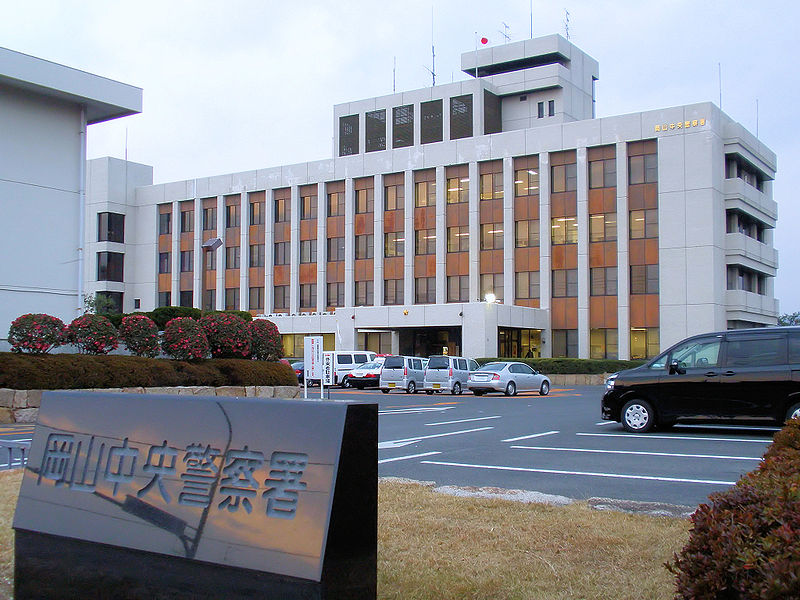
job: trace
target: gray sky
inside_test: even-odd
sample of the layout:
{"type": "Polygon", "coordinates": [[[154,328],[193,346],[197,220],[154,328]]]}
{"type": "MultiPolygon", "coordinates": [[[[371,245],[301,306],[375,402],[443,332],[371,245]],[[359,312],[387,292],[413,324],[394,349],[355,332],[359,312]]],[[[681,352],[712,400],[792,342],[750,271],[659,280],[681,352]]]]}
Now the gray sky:
{"type": "MultiPolygon", "coordinates": [[[[400,91],[429,86],[431,81],[431,13],[438,83],[467,79],[460,71],[460,54],[475,48],[475,31],[495,45],[503,43],[504,22],[512,42],[531,37],[531,0],[435,0],[317,2],[166,0],[129,3],[93,0],[4,2],[0,24],[0,45],[144,88],[144,114],[89,127],[89,157],[125,156],[126,129],[128,159],[153,166],[156,183],[328,158],[331,154],[333,104],[392,93],[393,61],[396,57],[396,89],[400,91]]],[[[570,40],[600,62],[600,79],[597,85],[598,117],[705,101],[719,102],[718,62],[722,65],[722,110],[759,136],[779,156],[774,195],[779,207],[779,223],[775,237],[781,260],[775,287],[782,313],[800,311],[800,235],[794,233],[800,210],[791,190],[800,188],[797,120],[793,98],[800,96],[796,23],[800,14],[800,5],[787,1],[634,1],[570,0],[557,4],[533,0],[533,35],[564,34],[564,9],[568,7],[570,40]]]]}

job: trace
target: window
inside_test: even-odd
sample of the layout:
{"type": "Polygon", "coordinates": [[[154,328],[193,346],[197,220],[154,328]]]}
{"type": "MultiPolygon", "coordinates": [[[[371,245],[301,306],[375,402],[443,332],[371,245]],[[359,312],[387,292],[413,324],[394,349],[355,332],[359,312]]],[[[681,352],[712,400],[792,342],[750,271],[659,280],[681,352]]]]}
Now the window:
{"type": "Polygon", "coordinates": [[[291,201],[289,197],[274,197],[274,223],[288,222],[290,221],[291,213],[291,201]]]}
{"type": "Polygon", "coordinates": [[[345,200],[344,193],[338,192],[328,193],[328,207],[327,216],[331,217],[336,216],[343,216],[345,212],[345,200]]]}
{"type": "Polygon", "coordinates": [[[253,202],[250,202],[249,206],[250,210],[249,223],[251,225],[261,225],[265,223],[265,202],[261,201],[257,201],[253,202]]]}
{"type": "Polygon", "coordinates": [[[763,192],[763,183],[765,178],[761,171],[742,159],[739,155],[733,154],[726,154],[725,162],[726,178],[739,178],[749,185],[763,192]]]}
{"type": "Polygon", "coordinates": [[[316,219],[318,214],[318,199],[317,195],[309,195],[300,197],[300,220],[316,219]]]}
{"type": "Polygon", "coordinates": [[[404,288],[404,279],[393,279],[384,281],[384,305],[399,305],[404,303],[404,296],[403,292],[404,288]]]}
{"type": "Polygon", "coordinates": [[[630,267],[631,276],[630,285],[630,293],[633,295],[648,294],[658,294],[659,288],[659,269],[658,265],[634,265],[630,267]]]}
{"type": "Polygon", "coordinates": [[[555,104],[554,100],[549,100],[548,103],[548,116],[555,116],[555,104]]]}
{"type": "Polygon", "coordinates": [[[226,254],[225,269],[240,269],[240,246],[235,246],[233,247],[226,247],[226,254]]]}
{"type": "MultiPolygon", "coordinates": [[[[105,312],[115,313],[119,314],[123,312],[123,292],[101,291],[97,291],[94,297],[104,299],[107,307],[105,312]]],[[[137,300],[140,305],[140,299],[134,299],[134,308],[140,308],[136,306],[137,300]]]]}
{"type": "Polygon", "coordinates": [[[539,194],[539,174],[538,169],[521,169],[515,171],[515,196],[520,197],[539,194]]]}
{"type": "Polygon", "coordinates": [[[279,286],[274,286],[274,308],[277,310],[285,310],[289,308],[290,296],[289,285],[281,285],[279,286]]]}
{"type": "Polygon", "coordinates": [[[466,226],[447,227],[447,252],[469,252],[469,227],[466,226]]]}
{"type": "Polygon", "coordinates": [[[265,244],[255,244],[249,246],[249,267],[265,267],[265,244]]]}
{"type": "Polygon", "coordinates": [[[740,233],[763,243],[765,239],[765,227],[761,222],[746,214],[735,210],[728,210],[726,213],[727,233],[740,233]]]}
{"type": "Polygon", "coordinates": [[[239,310],[240,306],[240,289],[237,287],[233,288],[225,288],[225,310],[239,310]]]}
{"type": "Polygon", "coordinates": [[[179,298],[179,305],[182,307],[193,307],[193,290],[184,290],[180,291],[179,298]]]}
{"type": "Polygon", "coordinates": [[[264,310],[264,287],[249,287],[249,310],[264,310]]]}
{"type": "Polygon", "coordinates": [[[103,213],[98,213],[98,241],[104,241],[124,243],[124,227],[125,215],[116,213],[105,212],[103,213]]]}
{"type": "Polygon", "coordinates": [[[503,227],[502,223],[491,223],[481,225],[481,229],[480,236],[481,244],[480,246],[481,250],[502,250],[504,245],[503,227]]]}
{"type": "Polygon", "coordinates": [[[658,179],[658,175],[657,154],[649,154],[638,156],[629,156],[629,185],[648,183],[656,183],[658,179]]]}
{"type": "Polygon", "coordinates": [[[171,292],[158,292],[158,306],[162,307],[171,306],[171,292]]]}
{"type": "Polygon", "coordinates": [[[424,144],[443,141],[443,101],[439,99],[421,103],[421,143],[424,144]]]}
{"type": "Polygon", "coordinates": [[[415,304],[435,304],[436,300],[435,277],[422,277],[420,278],[415,278],[415,304]]]}
{"type": "Polygon", "coordinates": [[[641,360],[659,355],[659,328],[632,328],[630,334],[630,352],[631,360],[641,360]]]}
{"type": "Polygon", "coordinates": [[[563,165],[555,165],[551,166],[551,191],[555,193],[573,191],[577,190],[577,165],[574,163],[563,165]]]}
{"type": "Polygon", "coordinates": [[[450,140],[469,137],[473,136],[472,94],[450,98],[450,140]]]}
{"type": "Polygon", "coordinates": [[[193,251],[180,251],[180,272],[193,272],[193,256],[194,255],[193,251]]]}
{"type": "Polygon", "coordinates": [[[163,252],[159,254],[159,274],[171,273],[171,258],[169,252],[163,252]]]}
{"type": "Polygon", "coordinates": [[[447,204],[462,203],[467,203],[469,199],[469,178],[467,177],[460,178],[456,177],[447,179],[447,204]]]}
{"type": "Polygon", "coordinates": [[[590,296],[617,296],[617,267],[600,267],[598,268],[590,268],[590,296]]]}
{"type": "Polygon", "coordinates": [[[171,213],[167,212],[168,213],[159,213],[159,218],[158,227],[159,235],[166,235],[171,233],[171,213]]]}
{"type": "Polygon", "coordinates": [[[355,281],[355,306],[371,306],[374,304],[373,281],[369,280],[370,281],[355,281]]]}
{"type": "Polygon", "coordinates": [[[241,223],[241,210],[240,205],[236,204],[226,205],[226,228],[231,228],[240,227],[241,223]]]}
{"type": "Polygon", "coordinates": [[[516,299],[536,299],[540,298],[540,271],[530,271],[528,272],[516,272],[516,299]]]}
{"type": "Polygon", "coordinates": [[[181,233],[194,232],[194,210],[182,210],[180,213],[180,229],[181,233]]]}
{"type": "Polygon", "coordinates": [[[373,188],[369,188],[363,189],[356,190],[356,201],[355,210],[356,214],[370,213],[374,212],[374,192],[373,188]]]}
{"type": "Polygon", "coordinates": [[[365,114],[366,142],[365,152],[370,152],[384,150],[386,149],[386,112],[384,108],[380,110],[370,111],[365,114]]]}
{"type": "Polygon", "coordinates": [[[374,257],[374,234],[369,234],[367,235],[361,235],[355,236],[355,259],[369,259],[374,257]]]}
{"type": "Polygon", "coordinates": [[[480,176],[480,200],[500,199],[503,198],[503,173],[488,173],[480,176]]]}
{"type": "Polygon", "coordinates": [[[552,270],[552,298],[565,297],[576,297],[578,294],[578,284],[577,269],[569,269],[565,270],[552,270]]]}
{"type": "Polygon", "coordinates": [[[340,116],[339,127],[339,156],[345,156],[359,153],[359,115],[340,116]]]}
{"type": "Polygon", "coordinates": [[[787,363],[787,347],[786,338],[782,336],[770,337],[761,334],[757,337],[734,336],[728,337],[726,366],[731,367],[757,367],[783,365],[787,363]]]}
{"type": "Polygon", "coordinates": [[[544,109],[544,103],[545,102],[541,101],[537,103],[537,118],[544,118],[545,114],[544,109]]]}
{"type": "Polygon", "coordinates": [[[309,309],[316,310],[317,302],[317,284],[300,284],[299,289],[299,300],[301,309],[309,309]]]}
{"type": "Polygon", "coordinates": [[[207,250],[203,252],[204,256],[204,269],[208,271],[216,269],[216,258],[217,252],[212,250],[207,250]]]}
{"type": "Polygon", "coordinates": [[[615,241],[617,238],[616,213],[605,213],[603,214],[595,214],[589,215],[590,242],[615,241]]]}
{"type": "Polygon", "coordinates": [[[393,148],[407,147],[413,145],[414,121],[414,107],[412,104],[393,108],[393,148]]]}
{"type": "Polygon", "coordinates": [[[344,283],[327,283],[327,306],[334,307],[339,307],[344,306],[344,283]]]}
{"type": "Polygon", "coordinates": [[[608,187],[616,187],[616,159],[612,158],[611,159],[597,160],[589,162],[589,186],[591,189],[608,187]]]}
{"type": "Polygon", "coordinates": [[[577,217],[558,217],[552,219],[551,226],[551,241],[552,245],[556,245],[577,243],[578,233],[577,217]]]}
{"type": "Polygon", "coordinates": [[[384,191],[384,202],[386,211],[395,210],[404,210],[404,189],[403,185],[391,185],[389,186],[385,186],[384,191]]]}
{"type": "Polygon", "coordinates": [[[436,186],[435,181],[428,181],[426,182],[417,182],[415,188],[415,207],[435,206],[436,198],[436,186]]]}
{"type": "Polygon", "coordinates": [[[436,231],[434,227],[430,229],[424,229],[415,231],[415,254],[420,255],[435,254],[436,250],[436,231]]]}
{"type": "Polygon", "coordinates": [[[300,243],[300,263],[304,264],[317,262],[317,239],[312,240],[302,240],[300,243]]]}
{"type": "Polygon", "coordinates": [[[739,265],[729,265],[727,268],[727,289],[732,290],[741,290],[764,295],[767,293],[766,276],[760,273],[739,265]]]}
{"type": "Polygon", "coordinates": [[[560,357],[574,358],[578,358],[578,331],[575,329],[566,329],[562,330],[552,330],[553,358],[562,358],[560,357]]]}
{"type": "Polygon", "coordinates": [[[540,242],[540,224],[539,220],[529,220],[525,221],[517,221],[515,224],[515,247],[519,248],[532,247],[538,247],[540,242]]]}
{"type": "Polygon", "coordinates": [[[618,359],[618,329],[590,329],[590,358],[595,359],[618,359]]]}
{"type": "Polygon", "coordinates": [[[385,234],[384,254],[386,258],[404,256],[404,234],[400,232],[390,232],[385,234]]]}
{"type": "Polygon", "coordinates": [[[216,302],[216,290],[210,289],[212,290],[205,290],[203,293],[203,309],[208,311],[215,310],[216,302]]]}
{"type": "Polygon", "coordinates": [[[493,274],[482,274],[480,277],[480,298],[484,300],[487,294],[492,293],[495,295],[497,301],[503,302],[504,294],[503,273],[495,273],[493,274]]]}
{"type": "Polygon", "coordinates": [[[214,206],[210,208],[203,208],[203,230],[207,231],[210,230],[216,230],[217,224],[217,210],[214,206]]]}
{"type": "Polygon", "coordinates": [[[124,282],[124,254],[113,252],[97,252],[97,281],[105,281],[124,282]]]}
{"type": "Polygon", "coordinates": [[[447,276],[447,302],[469,302],[469,275],[458,275],[456,276],[447,276]]]}
{"type": "Polygon", "coordinates": [[[338,237],[336,238],[329,238],[327,241],[327,258],[328,262],[343,261],[345,258],[345,237],[338,237]]]}
{"type": "Polygon", "coordinates": [[[290,262],[290,242],[278,242],[274,244],[274,265],[278,266],[281,265],[288,265],[290,262]]]}
{"type": "Polygon", "coordinates": [[[630,222],[629,235],[630,239],[654,238],[658,237],[658,209],[648,209],[646,210],[640,210],[630,211],[630,222]]]}

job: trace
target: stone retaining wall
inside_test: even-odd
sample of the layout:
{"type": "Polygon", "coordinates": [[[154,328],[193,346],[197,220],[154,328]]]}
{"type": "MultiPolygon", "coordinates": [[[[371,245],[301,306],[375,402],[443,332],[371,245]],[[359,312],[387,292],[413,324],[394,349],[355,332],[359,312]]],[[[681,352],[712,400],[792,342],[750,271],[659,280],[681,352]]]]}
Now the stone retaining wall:
{"type": "MultiPolygon", "coordinates": [[[[301,388],[294,386],[224,386],[216,387],[194,386],[184,387],[154,387],[146,388],[140,387],[73,390],[68,391],[103,392],[150,394],[165,394],[211,396],[268,398],[295,398],[300,396],[301,388]]],[[[43,390],[19,390],[0,388],[0,423],[36,423],[43,390]]]]}

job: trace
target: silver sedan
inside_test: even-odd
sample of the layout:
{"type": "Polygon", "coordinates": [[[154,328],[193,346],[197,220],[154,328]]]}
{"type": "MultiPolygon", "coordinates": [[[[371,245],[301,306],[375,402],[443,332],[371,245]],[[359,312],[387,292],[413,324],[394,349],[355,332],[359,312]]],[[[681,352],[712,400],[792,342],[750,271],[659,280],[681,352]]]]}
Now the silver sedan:
{"type": "Polygon", "coordinates": [[[477,396],[490,392],[503,392],[508,396],[513,396],[519,391],[538,391],[540,395],[546,395],[550,392],[551,383],[548,377],[536,371],[526,364],[518,362],[491,362],[482,366],[477,370],[470,373],[468,381],[468,388],[477,396]]]}

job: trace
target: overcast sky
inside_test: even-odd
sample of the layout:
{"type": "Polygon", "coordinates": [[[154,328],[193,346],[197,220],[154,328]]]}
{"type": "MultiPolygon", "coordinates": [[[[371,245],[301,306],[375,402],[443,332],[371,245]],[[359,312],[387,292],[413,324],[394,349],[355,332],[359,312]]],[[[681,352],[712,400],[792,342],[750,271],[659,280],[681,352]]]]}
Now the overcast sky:
{"type": "MultiPolygon", "coordinates": [[[[206,0],[117,2],[94,0],[3,2],[0,35],[1,46],[141,87],[144,91],[144,113],[89,128],[89,157],[125,157],[126,131],[128,160],[152,165],[157,183],[322,159],[332,157],[332,105],[392,93],[394,59],[398,92],[430,85],[432,22],[437,82],[446,83],[468,78],[460,70],[460,53],[474,49],[476,32],[494,46],[504,42],[503,31],[515,42],[531,37],[531,0],[466,0],[305,2],[234,0],[211,2],[206,0]]],[[[722,67],[722,109],[757,135],[779,156],[774,195],[779,207],[779,223],[775,237],[781,260],[775,288],[782,313],[800,311],[800,208],[791,190],[800,188],[796,101],[800,94],[797,29],[800,5],[789,1],[630,1],[566,0],[562,3],[533,1],[533,35],[564,34],[565,8],[569,10],[569,39],[600,62],[600,78],[597,85],[597,113],[599,117],[720,99],[718,64],[722,67]]]]}

